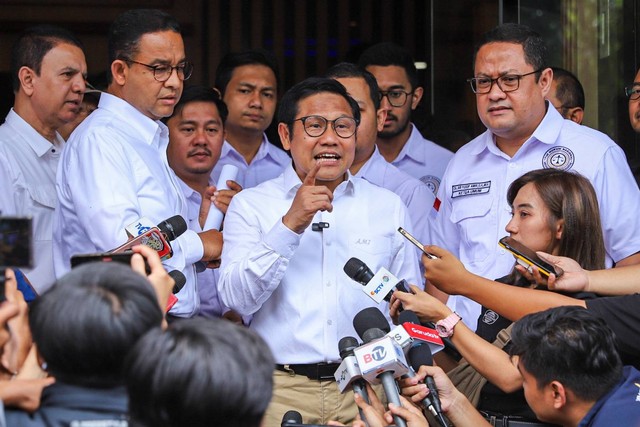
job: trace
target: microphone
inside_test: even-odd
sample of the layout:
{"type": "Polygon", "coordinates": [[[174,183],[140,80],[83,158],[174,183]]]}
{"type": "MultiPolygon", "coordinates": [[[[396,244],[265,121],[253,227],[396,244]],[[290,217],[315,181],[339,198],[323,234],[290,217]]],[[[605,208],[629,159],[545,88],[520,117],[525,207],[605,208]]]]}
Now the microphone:
{"type": "Polygon", "coordinates": [[[302,417],[300,413],[294,410],[289,410],[291,411],[287,411],[284,415],[281,423],[281,427],[290,426],[293,424],[302,424],[302,417]]]}
{"type": "Polygon", "coordinates": [[[174,254],[169,241],[174,239],[184,232],[187,228],[186,222],[180,215],[176,215],[155,226],[146,218],[142,218],[126,227],[127,236],[134,237],[117,248],[110,250],[109,253],[118,253],[130,251],[133,246],[140,245],[148,246],[157,251],[162,261],[170,258],[174,254]]]}
{"type": "MultiPolygon", "coordinates": [[[[350,336],[342,338],[338,343],[339,353],[342,361],[334,375],[338,387],[341,393],[344,393],[350,386],[353,391],[363,397],[366,403],[370,403],[366,388],[366,384],[362,376],[354,351],[359,345],[357,339],[350,336]]],[[[365,421],[366,419],[362,409],[359,408],[360,418],[365,421]]]]}
{"type": "Polygon", "coordinates": [[[168,273],[173,279],[175,283],[173,287],[172,294],[176,294],[183,288],[186,283],[186,278],[184,274],[180,271],[178,270],[173,270],[168,273]]]}
{"type": "Polygon", "coordinates": [[[387,334],[391,337],[404,349],[406,355],[411,347],[424,346],[428,347],[431,353],[434,354],[442,350],[446,345],[435,329],[429,328],[421,325],[417,316],[412,310],[405,310],[399,314],[398,318],[399,324],[387,334]]]}
{"type": "Polygon", "coordinates": [[[344,272],[353,280],[364,285],[363,291],[371,298],[379,304],[383,300],[389,302],[395,289],[405,292],[409,292],[407,288],[405,280],[400,280],[383,267],[374,275],[372,271],[364,262],[357,258],[351,257],[343,267],[344,272]]]}
{"type": "MultiPolygon", "coordinates": [[[[410,378],[415,376],[421,365],[433,366],[433,362],[432,351],[429,345],[425,345],[420,342],[415,342],[412,346],[408,348],[408,359],[411,366],[406,376],[410,378]]],[[[431,412],[440,424],[444,427],[448,427],[449,423],[446,420],[443,414],[440,400],[436,385],[432,376],[426,376],[425,381],[429,390],[429,394],[422,400],[422,405],[431,412]]],[[[408,309],[399,314],[399,319],[404,325],[411,324],[420,325],[420,323],[416,314],[408,309]]]]}
{"type": "MultiPolygon", "coordinates": [[[[235,165],[229,164],[225,164],[222,168],[219,178],[216,184],[216,188],[218,191],[228,189],[226,182],[228,180],[235,180],[238,173],[238,169],[235,165]]],[[[220,230],[224,215],[215,205],[211,204],[211,206],[202,231],[205,231],[213,229],[220,230]]]]}
{"type": "MultiPolygon", "coordinates": [[[[382,383],[388,401],[402,407],[395,378],[403,375],[408,372],[407,362],[401,347],[390,337],[386,335],[390,330],[388,322],[380,310],[374,307],[362,310],[354,317],[353,326],[365,343],[364,345],[354,350],[355,355],[364,378],[372,384],[382,383]]],[[[407,427],[405,420],[394,414],[394,420],[397,427],[407,427]]]]}
{"type": "Polygon", "coordinates": [[[302,417],[299,412],[294,410],[290,410],[285,413],[281,423],[281,427],[329,427],[325,425],[307,424],[303,424],[302,417]]]}

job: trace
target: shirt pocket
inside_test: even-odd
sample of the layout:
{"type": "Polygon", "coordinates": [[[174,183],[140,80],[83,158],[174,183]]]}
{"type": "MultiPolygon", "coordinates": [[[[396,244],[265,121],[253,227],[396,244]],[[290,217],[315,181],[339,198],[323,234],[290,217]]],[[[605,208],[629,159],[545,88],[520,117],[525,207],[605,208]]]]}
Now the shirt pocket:
{"type": "Polygon", "coordinates": [[[451,222],[456,225],[461,240],[460,245],[460,250],[461,260],[474,266],[478,267],[485,262],[494,251],[497,241],[497,216],[495,212],[492,212],[493,201],[492,197],[486,196],[469,196],[453,201],[450,217],[451,222]]]}
{"type": "Polygon", "coordinates": [[[26,188],[28,195],[31,200],[27,209],[33,217],[33,229],[34,241],[50,241],[52,238],[52,229],[53,215],[57,202],[57,195],[54,183],[44,185],[28,185],[26,188]]]}
{"type": "Polygon", "coordinates": [[[392,246],[393,241],[390,236],[378,235],[373,236],[355,232],[350,232],[348,235],[348,252],[349,258],[353,257],[357,258],[366,264],[371,269],[374,274],[382,267],[389,269],[392,258],[393,247],[392,246]]]}

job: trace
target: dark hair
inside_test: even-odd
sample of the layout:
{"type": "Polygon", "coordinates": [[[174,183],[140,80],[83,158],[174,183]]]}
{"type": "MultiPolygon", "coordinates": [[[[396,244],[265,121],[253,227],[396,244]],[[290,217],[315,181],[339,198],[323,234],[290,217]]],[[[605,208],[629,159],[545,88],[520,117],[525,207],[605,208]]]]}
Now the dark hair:
{"type": "Polygon", "coordinates": [[[563,306],[528,315],[515,323],[512,330],[510,354],[519,356],[519,364],[536,379],[540,389],[556,379],[571,390],[581,399],[588,401],[595,401],[608,392],[622,378],[622,362],[616,349],[614,334],[604,321],[587,310],[578,306],[563,306]]]}
{"type": "Polygon", "coordinates": [[[47,291],[31,303],[29,318],[33,339],[51,374],[59,380],[72,384],[94,387],[109,387],[124,383],[123,366],[126,355],[141,336],[151,329],[160,325],[163,317],[154,291],[148,280],[127,266],[116,263],[90,263],[75,268],[61,278],[47,291]]]}
{"type": "Polygon", "coordinates": [[[258,427],[272,396],[274,360],[270,350],[262,338],[251,330],[221,319],[193,318],[174,323],[164,332],[158,328],[151,331],[138,342],[127,361],[127,385],[130,398],[129,410],[133,426],[161,427],[198,426],[258,427]]]}
{"type": "Polygon", "coordinates": [[[351,108],[353,117],[358,125],[360,122],[360,111],[357,102],[349,96],[344,86],[337,81],[329,78],[316,77],[312,77],[306,79],[290,88],[284,95],[280,103],[278,114],[278,122],[287,124],[290,134],[293,135],[293,126],[295,118],[299,111],[299,105],[300,101],[308,97],[321,93],[332,93],[343,97],[349,104],[351,108]]]}
{"type": "Polygon", "coordinates": [[[20,82],[18,74],[21,67],[26,66],[32,69],[38,75],[40,75],[42,62],[45,55],[52,49],[61,43],[71,44],[83,50],[83,46],[80,40],[73,34],[69,31],[63,28],[51,25],[41,25],[27,28],[19,37],[12,47],[11,58],[11,66],[12,86],[15,93],[20,89],[20,82]]]}
{"type": "Polygon", "coordinates": [[[166,124],[170,118],[178,115],[187,104],[194,102],[206,102],[214,104],[217,108],[218,112],[223,123],[225,122],[228,115],[228,110],[225,103],[221,99],[219,92],[212,88],[201,85],[193,85],[185,88],[180,99],[176,105],[171,116],[163,118],[162,121],[166,124]]]}
{"type": "Polygon", "coordinates": [[[262,65],[267,67],[273,71],[276,79],[276,84],[279,84],[278,71],[278,67],[276,59],[272,52],[261,49],[256,49],[233,53],[227,53],[221,60],[216,70],[215,86],[220,92],[223,97],[226,91],[227,86],[232,77],[234,70],[239,67],[247,65],[262,65]]]}
{"type": "Polygon", "coordinates": [[[605,265],[605,250],[597,196],[589,180],[577,173],[550,168],[530,171],[515,180],[509,187],[507,193],[507,202],[512,206],[520,189],[531,182],[550,213],[549,224],[551,228],[559,218],[564,220],[563,232],[559,244],[559,255],[572,258],[578,262],[584,269],[591,270],[603,269],[605,265]]]}
{"type": "Polygon", "coordinates": [[[361,55],[359,59],[358,64],[361,68],[365,68],[370,65],[377,66],[398,66],[404,69],[408,77],[412,90],[420,86],[417,70],[411,54],[404,48],[392,42],[383,42],[374,45],[366,49],[361,55]]]}
{"type": "Polygon", "coordinates": [[[380,102],[381,102],[379,90],[376,79],[371,73],[363,69],[352,63],[346,62],[342,62],[331,67],[327,72],[325,76],[332,79],[345,78],[360,78],[365,80],[369,88],[370,96],[377,111],[380,107],[380,102]]]}
{"type": "Polygon", "coordinates": [[[585,97],[583,87],[577,77],[572,73],[564,69],[557,67],[552,67],[553,73],[553,78],[556,82],[556,97],[562,104],[562,110],[576,107],[585,108],[585,97]]]}
{"type": "Polygon", "coordinates": [[[475,48],[473,60],[472,69],[475,69],[475,63],[478,51],[483,46],[487,44],[501,42],[518,44],[523,47],[525,62],[533,67],[534,70],[541,70],[535,74],[536,82],[538,81],[541,75],[541,71],[547,67],[547,48],[543,38],[536,32],[526,25],[513,23],[507,23],[498,26],[484,34],[475,48]]]}
{"type": "MultiPolygon", "coordinates": [[[[108,46],[109,64],[118,59],[132,59],[138,52],[140,39],[146,34],[158,32],[169,31],[180,33],[181,29],[179,23],[174,17],[163,11],[155,9],[133,9],[120,14],[110,26],[108,40],[108,46]]],[[[111,80],[112,76],[109,72],[109,83],[111,80]]]]}

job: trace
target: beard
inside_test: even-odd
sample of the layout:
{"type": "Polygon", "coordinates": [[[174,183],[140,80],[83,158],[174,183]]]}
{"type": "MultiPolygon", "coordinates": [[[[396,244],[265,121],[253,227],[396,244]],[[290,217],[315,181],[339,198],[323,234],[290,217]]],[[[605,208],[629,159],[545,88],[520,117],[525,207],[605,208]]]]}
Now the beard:
{"type": "Polygon", "coordinates": [[[390,114],[387,116],[394,119],[396,126],[388,129],[384,129],[377,135],[381,139],[392,139],[406,130],[410,122],[410,115],[408,115],[406,120],[402,123],[400,123],[395,115],[390,114]]]}

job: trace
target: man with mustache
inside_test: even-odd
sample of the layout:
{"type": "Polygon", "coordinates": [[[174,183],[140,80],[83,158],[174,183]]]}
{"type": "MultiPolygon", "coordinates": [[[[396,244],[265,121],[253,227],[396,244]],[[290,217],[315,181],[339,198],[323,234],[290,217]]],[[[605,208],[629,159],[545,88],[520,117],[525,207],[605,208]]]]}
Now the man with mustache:
{"type": "MultiPolygon", "coordinates": [[[[109,31],[110,80],[107,91],[101,95],[98,108],[74,131],[63,152],[57,179],[59,207],[56,211],[54,227],[54,258],[56,274],[61,275],[68,270],[70,257],[74,254],[107,251],[127,241],[126,227],[145,217],[155,225],[176,215],[188,218],[188,206],[177,180],[167,161],[168,128],[159,120],[171,115],[182,93],[184,81],[190,77],[193,67],[186,59],[183,41],[177,19],[159,10],[136,9],[125,12],[116,18],[109,31]]],[[[163,262],[168,270],[180,270],[186,277],[186,285],[176,294],[178,301],[168,314],[180,317],[190,317],[198,314],[199,308],[194,262],[219,260],[222,244],[221,232],[214,230],[198,233],[188,230],[171,242],[173,256],[163,262]]]]}
{"type": "Polygon", "coordinates": [[[385,42],[373,46],[364,51],[359,59],[359,66],[373,74],[377,81],[381,95],[381,106],[386,112],[386,117],[382,131],[379,131],[376,143],[383,157],[395,166],[425,183],[436,194],[448,163],[453,155],[450,151],[422,137],[415,125],[410,122],[412,112],[420,103],[424,90],[419,84],[418,74],[412,57],[407,50],[393,43],[385,42]]]}
{"type": "Polygon", "coordinates": [[[227,164],[235,165],[239,170],[236,180],[244,188],[251,188],[267,180],[277,177],[292,161],[286,152],[270,143],[265,133],[272,121],[276,110],[278,90],[277,67],[276,60],[270,52],[262,50],[249,50],[237,53],[230,53],[223,57],[216,70],[215,88],[220,92],[229,112],[226,123],[226,137],[219,160],[212,173],[213,181],[217,183],[222,167],[227,164]]]}
{"type": "MultiPolygon", "coordinates": [[[[543,167],[577,172],[589,179],[597,194],[601,214],[606,253],[607,267],[640,263],[640,219],[637,214],[640,204],[640,193],[621,148],[605,134],[563,118],[547,100],[553,77],[552,69],[547,66],[546,46],[541,36],[524,25],[510,23],[499,26],[484,35],[475,51],[474,76],[468,81],[476,97],[478,115],[488,130],[458,150],[454,156],[443,179],[439,197],[442,202],[433,227],[434,243],[454,253],[472,273],[488,278],[503,277],[513,266],[513,257],[497,245],[512,214],[505,195],[510,184],[526,172],[543,167]]],[[[469,327],[475,330],[481,305],[461,296],[449,296],[447,304],[463,318],[469,327]]],[[[531,214],[525,208],[523,216],[531,214]]]]}
{"type": "Polygon", "coordinates": [[[14,105],[0,128],[0,215],[32,216],[33,220],[33,232],[34,268],[26,271],[28,279],[39,293],[51,286],[55,278],[52,255],[52,226],[54,210],[56,206],[55,179],[58,163],[64,142],[58,131],[65,124],[77,119],[85,88],[87,68],[81,42],[71,33],[61,28],[50,26],[38,26],[26,30],[14,44],[12,52],[12,80],[15,97],[14,105]]]}
{"type": "MultiPolygon", "coordinates": [[[[215,183],[211,179],[211,171],[219,159],[225,135],[225,122],[227,115],[227,109],[216,90],[207,87],[196,85],[185,89],[171,116],[164,121],[169,129],[169,144],[167,150],[168,162],[178,178],[178,183],[186,199],[188,206],[188,215],[186,219],[190,229],[199,232],[203,231],[199,216],[202,199],[209,199],[213,193],[213,204],[225,214],[232,196],[242,189],[235,181],[228,182],[229,190],[218,190],[214,187],[215,183]]],[[[200,297],[200,315],[207,317],[225,317],[238,319],[219,300],[216,288],[218,269],[206,269],[197,273],[198,293],[200,297]]]]}

